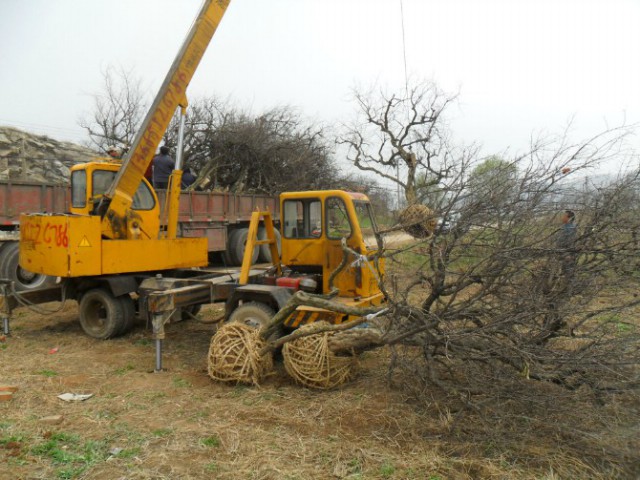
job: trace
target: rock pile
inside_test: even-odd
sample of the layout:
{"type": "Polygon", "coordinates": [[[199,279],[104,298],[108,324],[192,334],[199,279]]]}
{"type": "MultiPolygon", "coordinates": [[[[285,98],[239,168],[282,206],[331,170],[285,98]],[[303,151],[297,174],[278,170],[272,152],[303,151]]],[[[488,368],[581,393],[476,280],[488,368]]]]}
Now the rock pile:
{"type": "Polygon", "coordinates": [[[69,142],[61,142],[46,136],[33,134],[11,127],[0,127],[0,180],[17,180],[47,183],[64,184],[68,182],[70,172],[69,168],[78,163],[86,162],[99,155],[94,150],[69,142]]]}

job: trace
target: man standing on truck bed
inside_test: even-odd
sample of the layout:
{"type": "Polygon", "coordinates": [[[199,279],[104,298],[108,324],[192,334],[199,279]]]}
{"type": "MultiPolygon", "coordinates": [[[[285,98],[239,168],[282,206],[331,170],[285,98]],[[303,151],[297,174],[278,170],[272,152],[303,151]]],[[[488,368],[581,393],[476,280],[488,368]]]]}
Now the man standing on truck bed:
{"type": "Polygon", "coordinates": [[[159,189],[166,189],[167,187],[169,178],[175,167],[175,162],[169,154],[169,148],[163,145],[160,149],[160,153],[155,156],[152,161],[153,171],[153,187],[159,189]]]}

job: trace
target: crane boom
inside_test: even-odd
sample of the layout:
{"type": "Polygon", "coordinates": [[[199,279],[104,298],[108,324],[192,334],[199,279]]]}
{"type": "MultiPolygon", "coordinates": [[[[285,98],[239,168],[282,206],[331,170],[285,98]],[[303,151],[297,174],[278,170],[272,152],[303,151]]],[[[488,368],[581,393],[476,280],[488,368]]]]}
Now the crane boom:
{"type": "Polygon", "coordinates": [[[102,220],[102,236],[113,239],[127,239],[127,222],[134,195],[146,170],[149,165],[177,107],[181,105],[186,107],[186,89],[194,74],[206,49],[218,26],[231,0],[205,0],[199,14],[191,28],[135,138],[131,148],[124,158],[123,163],[106,194],[99,210],[104,213],[102,220]]]}

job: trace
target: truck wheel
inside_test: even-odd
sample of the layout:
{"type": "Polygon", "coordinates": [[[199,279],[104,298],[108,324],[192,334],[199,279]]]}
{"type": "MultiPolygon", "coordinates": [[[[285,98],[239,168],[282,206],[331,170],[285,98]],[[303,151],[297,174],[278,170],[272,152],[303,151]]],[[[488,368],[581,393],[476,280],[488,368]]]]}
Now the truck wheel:
{"type": "Polygon", "coordinates": [[[18,242],[11,242],[4,245],[0,252],[0,278],[13,280],[16,291],[20,291],[36,289],[55,282],[55,277],[30,272],[20,267],[19,262],[19,246],[18,242]]]}
{"type": "Polygon", "coordinates": [[[108,290],[101,288],[97,288],[88,291],[82,296],[79,306],[79,310],[80,324],[87,335],[97,339],[108,339],[117,336],[123,329],[125,322],[125,309],[127,308],[121,298],[116,298],[108,290]]]}
{"type": "Polygon", "coordinates": [[[227,238],[227,245],[226,250],[222,252],[223,261],[226,267],[237,266],[235,255],[234,250],[235,252],[235,243],[236,243],[234,238],[239,230],[234,230],[230,232],[228,232],[227,238]]]}
{"type": "Polygon", "coordinates": [[[237,307],[229,317],[229,322],[238,322],[258,329],[267,324],[275,314],[275,311],[269,306],[263,303],[257,302],[247,302],[237,307]]]}
{"type": "MultiPolygon", "coordinates": [[[[272,263],[272,258],[270,249],[270,245],[259,245],[259,261],[261,262],[272,263]]],[[[278,230],[274,229],[276,242],[279,254],[281,254],[281,236],[278,230]]],[[[258,239],[263,240],[267,238],[266,229],[267,228],[261,227],[258,232],[258,239]]]]}
{"type": "MultiPolygon", "coordinates": [[[[241,265],[243,260],[245,247],[248,236],[248,228],[241,228],[232,232],[230,236],[230,247],[229,251],[232,259],[235,265],[241,265]]],[[[257,262],[260,248],[256,247],[253,252],[251,262],[252,265],[257,262]]]]}
{"type": "Polygon", "coordinates": [[[136,314],[135,303],[129,294],[126,294],[116,298],[121,303],[123,312],[123,324],[121,330],[115,335],[122,335],[126,333],[131,330],[135,323],[136,318],[136,314]]]}

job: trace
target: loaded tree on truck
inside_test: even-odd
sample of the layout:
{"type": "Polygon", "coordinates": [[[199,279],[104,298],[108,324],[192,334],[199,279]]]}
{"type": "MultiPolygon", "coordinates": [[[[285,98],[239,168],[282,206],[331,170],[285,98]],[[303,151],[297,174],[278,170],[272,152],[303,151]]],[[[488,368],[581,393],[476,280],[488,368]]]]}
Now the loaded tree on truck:
{"type": "MultiPolygon", "coordinates": [[[[168,186],[165,209],[161,209],[157,194],[143,176],[176,109],[180,107],[183,120],[186,107],[186,88],[229,3],[221,0],[207,0],[174,62],[129,151],[120,164],[94,162],[73,166],[71,174],[71,206],[69,214],[24,214],[20,220],[20,266],[31,272],[61,278],[61,282],[52,288],[18,293],[9,281],[0,282],[0,311],[7,334],[11,310],[21,304],[75,298],[79,304],[79,319],[84,331],[94,338],[107,339],[127,332],[138,314],[152,322],[157,349],[156,368],[160,370],[164,326],[177,312],[195,312],[203,303],[226,302],[226,319],[257,326],[265,323],[298,290],[319,293],[339,292],[334,300],[353,307],[379,305],[385,299],[377,284],[379,275],[365,259],[372,250],[367,244],[372,238],[362,227],[372,232],[376,226],[368,199],[365,195],[334,190],[284,193],[280,196],[280,224],[282,232],[282,256],[278,251],[272,210],[253,211],[250,226],[241,239],[245,244],[241,270],[235,271],[208,268],[209,238],[187,235],[179,230],[181,163],[181,135],[178,144],[176,166],[168,186]],[[253,251],[260,245],[269,247],[273,266],[267,270],[251,269],[253,251]],[[361,258],[345,269],[343,243],[361,258]],[[262,219],[267,239],[258,240],[259,225],[262,219]]],[[[285,321],[285,326],[294,327],[321,319],[340,324],[351,316],[302,306],[285,321]]]]}

